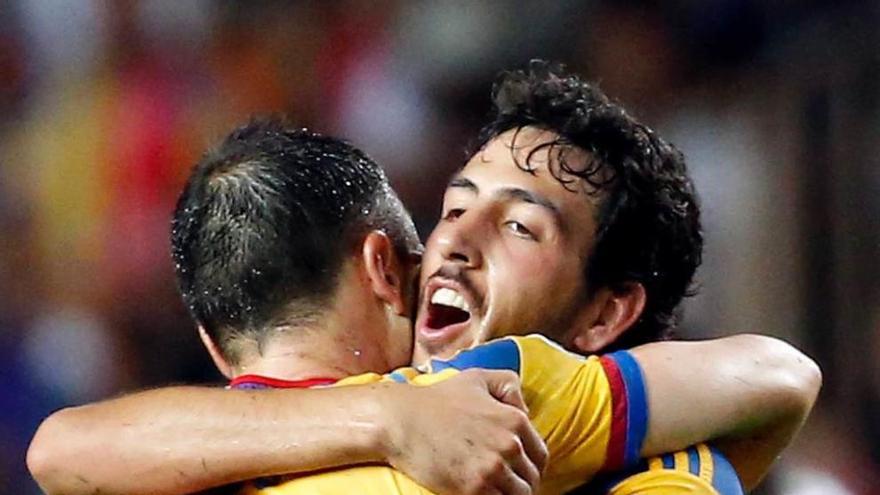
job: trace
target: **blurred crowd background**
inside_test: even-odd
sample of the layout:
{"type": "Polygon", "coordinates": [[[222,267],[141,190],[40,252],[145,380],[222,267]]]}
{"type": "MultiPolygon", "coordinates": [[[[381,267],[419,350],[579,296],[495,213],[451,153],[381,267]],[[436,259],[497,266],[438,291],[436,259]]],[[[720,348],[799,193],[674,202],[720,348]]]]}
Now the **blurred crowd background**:
{"type": "Polygon", "coordinates": [[[681,336],[694,338],[755,331],[787,338],[818,359],[826,377],[818,408],[801,436],[762,489],[763,494],[877,494],[880,475],[880,155],[874,145],[880,142],[880,6],[877,2],[804,0],[530,1],[176,1],[0,0],[0,363],[0,493],[40,493],[23,466],[26,446],[39,421],[55,409],[141,388],[181,382],[220,383],[176,294],[168,246],[169,217],[187,171],[206,147],[254,113],[285,112],[302,125],[351,139],[384,165],[425,236],[432,229],[447,176],[464,162],[464,150],[488,110],[491,82],[500,70],[522,67],[534,57],[561,61],[593,81],[685,152],[702,198],[707,243],[699,295],[688,301],[681,336]]]}

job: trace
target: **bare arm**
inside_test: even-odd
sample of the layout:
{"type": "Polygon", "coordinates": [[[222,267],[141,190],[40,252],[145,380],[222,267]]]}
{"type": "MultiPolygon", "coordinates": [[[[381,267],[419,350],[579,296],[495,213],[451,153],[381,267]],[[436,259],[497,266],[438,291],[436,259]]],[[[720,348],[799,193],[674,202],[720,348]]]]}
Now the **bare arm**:
{"type": "Polygon", "coordinates": [[[427,388],[390,383],[311,390],[238,391],[195,387],[174,387],[143,392],[95,404],[61,410],[45,420],[32,440],[27,460],[30,471],[46,493],[71,495],[99,493],[142,494],[176,494],[189,493],[245,479],[370,462],[388,462],[436,491],[444,493],[477,493],[492,487],[503,493],[529,493],[528,486],[543,466],[544,447],[522,411],[522,401],[515,375],[475,370],[427,388]],[[480,461],[455,468],[453,460],[475,455],[480,461]],[[523,447],[515,453],[507,449],[512,442],[523,447]],[[515,492],[504,487],[524,487],[528,490],[515,492]],[[439,428],[447,435],[428,435],[439,428]]]}
{"type": "Polygon", "coordinates": [[[28,452],[28,466],[41,487],[49,493],[185,493],[254,477],[276,474],[285,470],[304,471],[333,463],[335,458],[361,462],[378,461],[377,448],[379,440],[378,406],[366,387],[356,391],[241,391],[194,387],[173,387],[147,391],[99,403],[60,410],[46,419],[37,431],[28,452]]]}
{"type": "Polygon", "coordinates": [[[647,345],[631,350],[643,370],[647,390],[650,419],[642,453],[649,456],[684,448],[707,439],[712,440],[727,456],[736,469],[746,490],[757,485],[781,451],[788,445],[809,414],[821,385],[821,372],[813,361],[785,342],[770,337],[755,335],[739,335],[721,339],[699,342],[666,342],[647,345]]]}

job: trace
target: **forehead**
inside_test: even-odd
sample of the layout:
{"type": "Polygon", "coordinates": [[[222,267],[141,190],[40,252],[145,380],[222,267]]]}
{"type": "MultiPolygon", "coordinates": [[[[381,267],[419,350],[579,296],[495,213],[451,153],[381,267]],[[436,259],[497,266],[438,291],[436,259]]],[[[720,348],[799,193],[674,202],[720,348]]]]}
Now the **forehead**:
{"type": "Polygon", "coordinates": [[[597,197],[589,193],[584,181],[563,173],[562,178],[571,183],[565,184],[550,172],[559,172],[559,163],[562,158],[571,168],[578,169],[586,166],[591,158],[588,152],[574,146],[555,144],[559,137],[555,132],[532,127],[525,127],[507,131],[492,139],[468,161],[458,175],[474,183],[478,190],[478,194],[490,196],[500,190],[512,188],[522,189],[545,198],[554,204],[570,222],[581,224],[585,222],[592,226],[597,197]]]}

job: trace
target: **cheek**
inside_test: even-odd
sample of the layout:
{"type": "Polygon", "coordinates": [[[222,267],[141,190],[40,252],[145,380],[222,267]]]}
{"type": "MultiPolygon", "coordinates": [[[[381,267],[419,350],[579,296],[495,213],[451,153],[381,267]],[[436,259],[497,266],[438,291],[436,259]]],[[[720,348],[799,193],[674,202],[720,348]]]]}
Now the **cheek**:
{"type": "Polygon", "coordinates": [[[556,294],[566,293],[576,288],[581,275],[579,265],[573,262],[557,249],[508,249],[503,266],[499,263],[495,270],[498,282],[498,288],[511,295],[513,299],[520,301],[527,297],[536,303],[556,294]]]}
{"type": "Polygon", "coordinates": [[[539,246],[529,245],[515,245],[506,247],[499,259],[503,261],[499,265],[503,264],[502,270],[511,274],[515,274],[519,281],[525,280],[530,281],[550,273],[554,274],[559,272],[563,269],[564,254],[557,249],[543,249],[539,246]]]}
{"type": "Polygon", "coordinates": [[[567,276],[560,262],[560,255],[554,250],[522,249],[505,249],[502,257],[498,257],[492,269],[496,296],[500,298],[498,302],[506,306],[513,306],[507,310],[512,310],[518,316],[530,313],[534,304],[556,291],[561,277],[567,276]]]}

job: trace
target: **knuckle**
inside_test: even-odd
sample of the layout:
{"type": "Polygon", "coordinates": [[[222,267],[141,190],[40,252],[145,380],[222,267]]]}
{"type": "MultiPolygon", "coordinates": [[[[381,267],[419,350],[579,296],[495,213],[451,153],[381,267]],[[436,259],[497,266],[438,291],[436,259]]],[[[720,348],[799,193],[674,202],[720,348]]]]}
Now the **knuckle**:
{"type": "Polygon", "coordinates": [[[526,413],[518,409],[509,408],[508,412],[508,428],[517,431],[522,431],[530,427],[530,422],[526,413]]]}
{"type": "Polygon", "coordinates": [[[506,471],[506,463],[503,457],[499,455],[495,455],[489,457],[484,467],[484,476],[487,482],[496,479],[506,471]]]}
{"type": "Polygon", "coordinates": [[[519,377],[517,373],[513,371],[509,370],[501,370],[500,372],[505,380],[508,381],[513,382],[517,382],[519,381],[519,377]]]}
{"type": "Polygon", "coordinates": [[[510,437],[502,441],[500,448],[500,452],[507,458],[518,455],[522,453],[522,445],[516,437],[510,437]]]}

